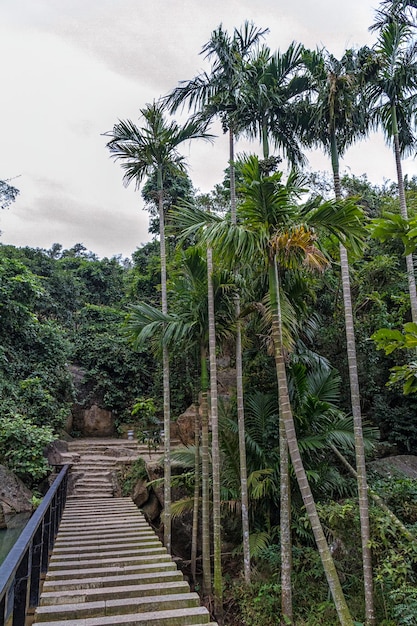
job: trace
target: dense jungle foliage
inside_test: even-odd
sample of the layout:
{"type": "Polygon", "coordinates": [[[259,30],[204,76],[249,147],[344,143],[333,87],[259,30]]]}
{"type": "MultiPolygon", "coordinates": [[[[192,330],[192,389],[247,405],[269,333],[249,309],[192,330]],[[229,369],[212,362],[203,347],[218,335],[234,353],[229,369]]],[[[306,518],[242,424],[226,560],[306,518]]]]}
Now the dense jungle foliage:
{"type": "MultiPolygon", "coordinates": [[[[1,376],[0,413],[0,460],[32,487],[39,484],[47,471],[43,457],[44,446],[61,432],[74,400],[73,367],[81,368],[92,397],[98,398],[101,406],[113,411],[119,423],[127,420],[138,398],[152,398],[161,419],[161,375],[158,350],[135,351],[126,333],[125,319],[131,305],[139,300],[155,305],[159,298],[159,246],[156,239],[137,250],[130,259],[100,259],[79,244],[65,251],[58,244],[47,250],[0,245],[1,376]]],[[[360,613],[361,564],[355,482],[331,450],[334,442],[353,465],[346,359],[339,266],[336,261],[323,275],[309,275],[293,305],[303,321],[302,332],[288,354],[288,370],[298,433],[313,489],[353,611],[360,613]]],[[[257,574],[249,589],[241,581],[231,587],[225,604],[230,623],[274,624],[279,604],[279,490],[276,379],[265,326],[255,302],[262,299],[264,287],[261,282],[250,293],[244,309],[244,369],[250,510],[253,561],[257,574]]],[[[364,254],[352,259],[351,273],[356,325],[362,403],[371,460],[380,456],[412,453],[417,443],[416,394],[404,395],[400,385],[387,387],[390,369],[406,360],[396,352],[387,356],[369,338],[381,327],[397,328],[410,317],[403,254],[400,244],[394,240],[382,243],[368,236],[364,254]]],[[[371,507],[371,518],[378,611],[383,624],[408,624],[404,611],[415,613],[417,601],[415,544],[403,537],[375,504],[371,507]]],[[[301,624],[331,624],[335,619],[332,604],[327,600],[325,580],[295,483],[293,489],[293,564],[296,580],[294,601],[301,624]]],[[[222,490],[225,540],[234,556],[225,557],[226,578],[235,580],[239,569],[240,519],[232,505],[239,497],[239,472],[236,462],[238,446],[234,399],[221,410],[222,490]]],[[[195,400],[198,389],[198,354],[191,339],[171,352],[173,420],[195,400]]],[[[373,487],[412,533],[417,521],[417,491],[413,481],[397,475],[388,480],[371,469],[369,479],[373,487]]],[[[380,217],[387,207],[396,212],[396,185],[374,187],[366,178],[344,178],[344,188],[357,196],[370,218],[380,217]]],[[[182,314],[181,275],[184,259],[175,251],[175,236],[170,245],[169,309],[182,314]]],[[[412,214],[417,203],[417,182],[407,181],[407,197],[412,214]]],[[[217,348],[233,362],[231,339],[217,348]]],[[[192,497],[192,460],[183,484],[192,497]]],[[[284,289],[296,290],[289,277],[284,289]]]]}

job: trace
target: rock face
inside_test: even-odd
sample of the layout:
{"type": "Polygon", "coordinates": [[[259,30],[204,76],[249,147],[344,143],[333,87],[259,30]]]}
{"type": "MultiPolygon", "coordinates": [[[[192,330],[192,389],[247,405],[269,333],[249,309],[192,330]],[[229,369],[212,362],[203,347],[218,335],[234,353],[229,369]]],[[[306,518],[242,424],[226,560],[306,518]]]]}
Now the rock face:
{"type": "Polygon", "coordinates": [[[182,415],[180,415],[176,423],[177,433],[178,437],[183,445],[193,445],[195,438],[195,414],[198,409],[196,405],[192,404],[182,415]]]}
{"type": "Polygon", "coordinates": [[[369,466],[385,477],[399,474],[403,474],[410,478],[417,479],[417,456],[411,455],[398,455],[384,458],[373,461],[369,466]]]}
{"type": "Polygon", "coordinates": [[[114,435],[114,419],[110,411],[101,408],[95,404],[87,409],[78,409],[75,414],[73,424],[75,428],[81,432],[84,437],[110,437],[114,435]]]}
{"type": "Polygon", "coordinates": [[[72,364],[69,368],[72,376],[75,389],[77,401],[72,408],[72,416],[67,422],[66,428],[69,433],[72,428],[84,437],[111,437],[115,435],[114,419],[111,412],[100,407],[102,399],[92,393],[91,385],[86,380],[85,371],[80,367],[72,364]]]}
{"type": "Polygon", "coordinates": [[[18,478],[9,470],[0,464],[0,521],[3,525],[1,527],[6,527],[6,523],[5,519],[8,515],[16,513],[29,512],[32,510],[32,504],[31,502],[32,494],[18,478]]]}

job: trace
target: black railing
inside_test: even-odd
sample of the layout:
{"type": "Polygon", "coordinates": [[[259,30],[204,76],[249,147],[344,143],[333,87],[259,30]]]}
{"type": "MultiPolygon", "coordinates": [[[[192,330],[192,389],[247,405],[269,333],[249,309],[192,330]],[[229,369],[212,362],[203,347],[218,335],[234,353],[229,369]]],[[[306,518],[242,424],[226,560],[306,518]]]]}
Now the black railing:
{"type": "Polygon", "coordinates": [[[54,543],[65,504],[67,489],[67,484],[69,465],[65,465],[53,483],[37,509],[27,524],[3,563],[0,567],[0,626],[24,626],[27,613],[38,606],[40,594],[42,575],[46,573],[48,565],[49,555],[54,543]]]}

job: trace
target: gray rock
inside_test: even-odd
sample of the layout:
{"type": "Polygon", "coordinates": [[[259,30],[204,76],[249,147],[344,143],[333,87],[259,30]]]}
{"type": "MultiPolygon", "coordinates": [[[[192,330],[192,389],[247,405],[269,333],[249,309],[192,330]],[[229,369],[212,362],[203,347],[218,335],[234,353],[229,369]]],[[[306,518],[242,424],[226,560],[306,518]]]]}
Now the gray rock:
{"type": "Polygon", "coordinates": [[[393,476],[402,474],[413,479],[417,478],[417,456],[411,455],[398,455],[396,456],[391,456],[376,460],[369,464],[369,467],[373,469],[385,477],[393,476]]]}
{"type": "Polygon", "coordinates": [[[32,495],[31,491],[27,488],[19,478],[4,466],[0,464],[0,505],[4,516],[13,513],[30,512],[32,509],[32,505],[31,501],[32,495]]]}
{"type": "Polygon", "coordinates": [[[140,508],[146,503],[149,498],[149,493],[147,487],[147,482],[143,479],[139,479],[134,487],[132,495],[132,499],[138,508],[140,508]]]}

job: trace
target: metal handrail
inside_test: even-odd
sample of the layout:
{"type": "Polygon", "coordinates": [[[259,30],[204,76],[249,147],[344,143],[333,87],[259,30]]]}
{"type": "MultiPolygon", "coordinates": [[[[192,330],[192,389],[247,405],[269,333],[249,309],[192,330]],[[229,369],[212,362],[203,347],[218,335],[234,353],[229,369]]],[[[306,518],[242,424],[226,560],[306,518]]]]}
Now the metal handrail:
{"type": "Polygon", "coordinates": [[[28,610],[38,607],[41,587],[41,576],[47,572],[49,556],[53,546],[64,507],[66,498],[69,465],[64,465],[39,506],[27,524],[3,563],[0,567],[0,626],[24,626],[28,610]]]}

